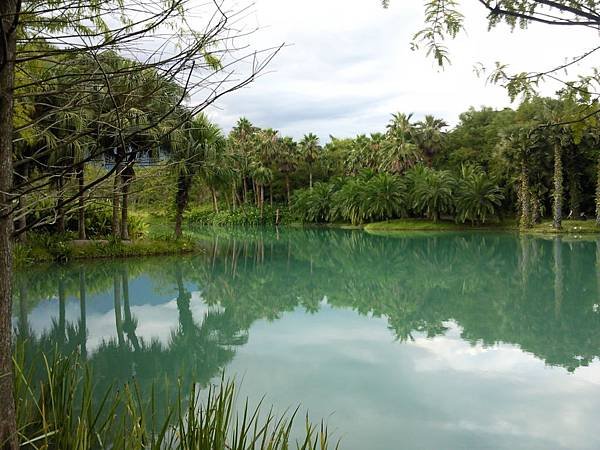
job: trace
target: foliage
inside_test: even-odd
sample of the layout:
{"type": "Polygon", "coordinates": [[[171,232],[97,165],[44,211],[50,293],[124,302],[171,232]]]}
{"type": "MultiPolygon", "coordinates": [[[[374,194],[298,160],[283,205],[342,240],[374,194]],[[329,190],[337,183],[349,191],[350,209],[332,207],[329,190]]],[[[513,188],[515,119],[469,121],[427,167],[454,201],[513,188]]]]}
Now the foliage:
{"type": "Polygon", "coordinates": [[[288,209],[282,206],[272,207],[269,205],[265,205],[262,215],[259,208],[252,206],[245,206],[232,210],[223,209],[217,212],[208,206],[191,208],[184,217],[193,225],[226,226],[245,226],[274,225],[278,223],[285,223],[289,221],[289,216],[288,209]]]}
{"type": "Polygon", "coordinates": [[[484,172],[477,168],[470,166],[463,166],[457,182],[455,207],[457,219],[462,222],[470,221],[472,223],[484,223],[489,216],[494,216],[504,197],[501,190],[484,172]]]}
{"type": "Polygon", "coordinates": [[[411,195],[414,211],[421,214],[423,213],[435,222],[445,213],[452,213],[454,208],[454,199],[453,194],[456,188],[456,183],[454,178],[449,171],[442,170],[438,171],[423,167],[419,167],[411,172],[409,176],[411,178],[412,190],[411,195]]]}
{"type": "Polygon", "coordinates": [[[329,183],[324,183],[318,182],[312,188],[297,190],[294,194],[292,205],[292,213],[303,222],[314,222],[318,223],[325,222],[330,219],[330,211],[333,194],[335,190],[334,186],[329,183]]]}
{"type": "Polygon", "coordinates": [[[331,447],[327,428],[322,422],[320,427],[310,423],[307,416],[305,431],[297,440],[292,437],[292,427],[297,411],[288,416],[277,417],[270,411],[261,416],[261,404],[251,408],[247,400],[239,411],[236,399],[237,388],[234,382],[223,379],[217,386],[209,386],[203,393],[194,382],[187,386],[179,384],[170,388],[176,391],[175,401],[164,406],[164,411],[156,410],[163,405],[154,386],[147,393],[134,381],[111,387],[104,392],[97,392],[96,377],[88,365],[75,356],[37,355],[36,362],[43,362],[45,369],[37,379],[30,367],[25,367],[22,353],[18,353],[16,362],[15,397],[19,399],[17,403],[17,423],[22,447],[74,449],[81,448],[141,448],[195,450],[234,448],[240,450],[261,449],[268,450],[287,449],[293,446],[301,450],[318,449],[324,450],[331,447]]]}

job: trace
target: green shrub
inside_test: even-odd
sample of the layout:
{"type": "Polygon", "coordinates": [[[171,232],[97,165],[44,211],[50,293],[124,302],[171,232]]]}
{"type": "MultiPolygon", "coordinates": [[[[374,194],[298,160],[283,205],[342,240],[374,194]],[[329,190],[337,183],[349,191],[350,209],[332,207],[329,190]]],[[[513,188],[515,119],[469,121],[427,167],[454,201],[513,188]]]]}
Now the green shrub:
{"type": "Polygon", "coordinates": [[[21,256],[26,253],[29,259],[45,260],[49,259],[60,262],[66,262],[71,256],[73,252],[73,248],[70,241],[74,238],[71,234],[67,233],[62,234],[42,232],[40,233],[29,233],[27,244],[22,245],[28,249],[19,250],[21,256]]]}
{"type": "Polygon", "coordinates": [[[457,184],[457,189],[455,202],[456,210],[456,220],[462,222],[471,221],[471,223],[484,223],[488,217],[495,215],[504,197],[500,188],[492,179],[480,169],[469,166],[463,166],[457,184]]]}
{"type": "Polygon", "coordinates": [[[301,189],[294,192],[292,203],[292,212],[296,218],[302,222],[322,223],[331,219],[331,207],[336,187],[333,183],[316,182],[312,189],[301,189]]]}
{"type": "Polygon", "coordinates": [[[412,170],[409,176],[411,180],[412,189],[411,193],[413,210],[418,214],[424,214],[435,222],[445,213],[452,213],[454,208],[454,199],[453,195],[456,187],[456,181],[450,172],[445,170],[435,170],[424,167],[412,170]]]}

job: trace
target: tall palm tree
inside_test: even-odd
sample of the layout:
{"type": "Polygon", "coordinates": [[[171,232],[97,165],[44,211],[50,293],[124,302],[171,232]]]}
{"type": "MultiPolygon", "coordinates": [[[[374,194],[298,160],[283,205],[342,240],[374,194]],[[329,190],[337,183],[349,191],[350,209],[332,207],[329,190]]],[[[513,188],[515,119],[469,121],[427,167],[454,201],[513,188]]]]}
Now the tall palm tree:
{"type": "Polygon", "coordinates": [[[413,166],[421,159],[418,148],[414,142],[414,127],[411,122],[412,114],[397,113],[392,115],[392,118],[387,126],[384,156],[380,165],[380,169],[391,173],[400,174],[413,166]]]}
{"type": "Polygon", "coordinates": [[[248,178],[250,171],[255,135],[258,130],[247,118],[241,117],[231,131],[229,137],[238,164],[239,174],[242,179],[243,195],[243,202],[246,203],[248,199],[248,178]]]}
{"type": "MultiPolygon", "coordinates": [[[[261,130],[258,134],[258,143],[259,149],[258,159],[261,166],[266,167],[270,169],[274,166],[273,161],[276,161],[281,145],[279,136],[277,131],[271,128],[261,130]]],[[[272,183],[273,177],[272,175],[268,181],[269,189],[269,194],[271,206],[273,205],[273,194],[272,183]]]]}
{"type": "Polygon", "coordinates": [[[279,171],[284,175],[286,190],[286,197],[288,206],[290,206],[290,174],[295,171],[297,164],[298,157],[297,152],[297,143],[290,137],[284,137],[280,142],[278,148],[276,160],[279,171]]]}
{"type": "Polygon", "coordinates": [[[303,136],[303,138],[299,144],[304,159],[308,166],[309,172],[309,186],[311,190],[313,187],[313,166],[315,162],[318,159],[321,148],[319,142],[319,137],[312,133],[303,136]]]}
{"type": "MultiPolygon", "coordinates": [[[[174,163],[177,176],[177,186],[175,202],[176,209],[175,236],[179,239],[182,235],[182,229],[183,213],[188,205],[190,188],[195,175],[199,175],[213,188],[215,181],[220,175],[223,165],[219,162],[225,142],[220,128],[214,124],[203,114],[199,114],[177,131],[172,134],[170,144],[170,158],[174,163]]],[[[213,200],[217,209],[216,196],[213,189],[213,200]]]]}
{"type": "Polygon", "coordinates": [[[263,217],[264,205],[264,186],[270,184],[273,179],[273,171],[269,168],[262,165],[257,165],[252,173],[253,178],[257,184],[259,193],[258,196],[258,204],[260,211],[261,218],[263,217]]]}
{"type": "Polygon", "coordinates": [[[442,149],[444,134],[442,129],[449,125],[442,119],[438,119],[431,115],[426,115],[424,120],[417,122],[415,129],[413,134],[417,145],[422,153],[425,161],[428,166],[431,167],[435,155],[442,149]]]}

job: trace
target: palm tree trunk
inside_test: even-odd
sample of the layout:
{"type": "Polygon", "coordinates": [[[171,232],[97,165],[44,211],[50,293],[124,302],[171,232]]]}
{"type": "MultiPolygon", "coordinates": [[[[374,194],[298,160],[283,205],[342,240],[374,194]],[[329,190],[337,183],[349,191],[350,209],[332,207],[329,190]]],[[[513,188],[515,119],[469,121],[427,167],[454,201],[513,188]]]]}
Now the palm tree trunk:
{"type": "Polygon", "coordinates": [[[122,197],[121,220],[121,240],[130,240],[128,229],[128,215],[129,195],[129,191],[133,174],[133,169],[130,167],[126,167],[124,171],[122,179],[122,197]]]}
{"type": "Polygon", "coordinates": [[[115,238],[118,238],[120,235],[119,210],[120,202],[120,195],[121,189],[120,185],[121,177],[121,165],[120,161],[116,161],[116,166],[113,185],[113,196],[112,200],[113,204],[112,221],[112,233],[115,238]]]}
{"type": "Polygon", "coordinates": [[[519,194],[521,206],[520,227],[523,228],[531,228],[531,211],[529,187],[528,171],[527,167],[525,163],[523,163],[521,173],[521,181],[519,190],[519,194]]]}
{"type": "Polygon", "coordinates": [[[562,211],[563,189],[562,157],[562,154],[560,144],[556,143],[554,147],[554,186],[553,199],[554,197],[553,206],[553,228],[557,230],[561,228],[562,222],[562,211]]]}
{"type": "Polygon", "coordinates": [[[313,179],[312,168],[310,168],[309,171],[309,186],[312,191],[313,185],[313,179]]]}
{"type": "Polygon", "coordinates": [[[243,185],[243,203],[246,204],[247,202],[247,196],[248,192],[247,179],[245,175],[243,177],[242,175],[243,185]]]}
{"type": "Polygon", "coordinates": [[[182,226],[183,214],[187,205],[189,197],[189,189],[191,185],[191,177],[184,174],[180,174],[178,178],[177,190],[176,197],[176,210],[175,233],[175,238],[182,238],[182,226]]]}
{"type": "Polygon", "coordinates": [[[84,187],[84,166],[85,165],[81,164],[77,171],[79,195],[78,204],[79,202],[78,215],[78,237],[81,241],[86,239],[85,218],[85,200],[83,191],[84,187]]]}
{"type": "Polygon", "coordinates": [[[260,214],[261,220],[263,217],[264,199],[264,187],[261,183],[260,188],[260,214]]]}
{"type": "Polygon", "coordinates": [[[2,411],[0,415],[0,438],[5,450],[17,450],[19,446],[16,422],[15,405],[13,393],[12,336],[12,280],[13,250],[12,235],[13,229],[12,200],[8,193],[12,190],[13,178],[12,152],[13,148],[13,93],[17,27],[12,27],[13,18],[18,17],[17,13],[20,2],[16,0],[2,0],[0,4],[0,16],[3,44],[3,62],[0,66],[0,251],[0,403],[2,411]]]}
{"type": "Polygon", "coordinates": [[[213,203],[213,208],[215,213],[218,213],[219,211],[218,203],[217,194],[215,189],[211,187],[210,189],[212,197],[213,203]]]}
{"type": "Polygon", "coordinates": [[[237,192],[235,184],[232,184],[231,193],[232,210],[235,211],[236,209],[236,200],[237,192]]]}
{"type": "Polygon", "coordinates": [[[287,203],[289,208],[291,203],[290,196],[290,183],[289,174],[286,174],[285,178],[286,188],[287,203]]]}
{"type": "Polygon", "coordinates": [[[59,175],[58,182],[57,205],[57,230],[60,234],[65,232],[65,215],[63,201],[64,203],[64,180],[62,175],[59,175]]]}
{"type": "Polygon", "coordinates": [[[254,180],[253,181],[253,188],[255,199],[256,206],[260,208],[260,202],[259,187],[258,183],[254,180]]]}

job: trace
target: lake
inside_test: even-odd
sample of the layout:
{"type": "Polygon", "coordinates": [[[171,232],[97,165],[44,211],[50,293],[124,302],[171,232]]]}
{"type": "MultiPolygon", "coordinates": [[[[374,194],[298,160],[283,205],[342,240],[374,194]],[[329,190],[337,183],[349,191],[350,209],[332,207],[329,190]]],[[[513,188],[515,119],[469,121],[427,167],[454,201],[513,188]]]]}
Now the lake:
{"type": "Polygon", "coordinates": [[[197,379],[202,385],[219,380],[222,373],[241,382],[241,392],[255,403],[262,397],[279,412],[300,405],[301,416],[308,410],[313,421],[323,417],[344,449],[600,449],[600,358],[600,240],[568,238],[538,238],[508,233],[410,233],[388,237],[347,230],[284,229],[247,231],[213,231],[201,255],[93,261],[30,268],[16,273],[13,324],[18,336],[26,339],[28,354],[56,347],[66,352],[76,349],[91,363],[101,385],[137,379],[142,388],[157,380],[197,379]]]}

